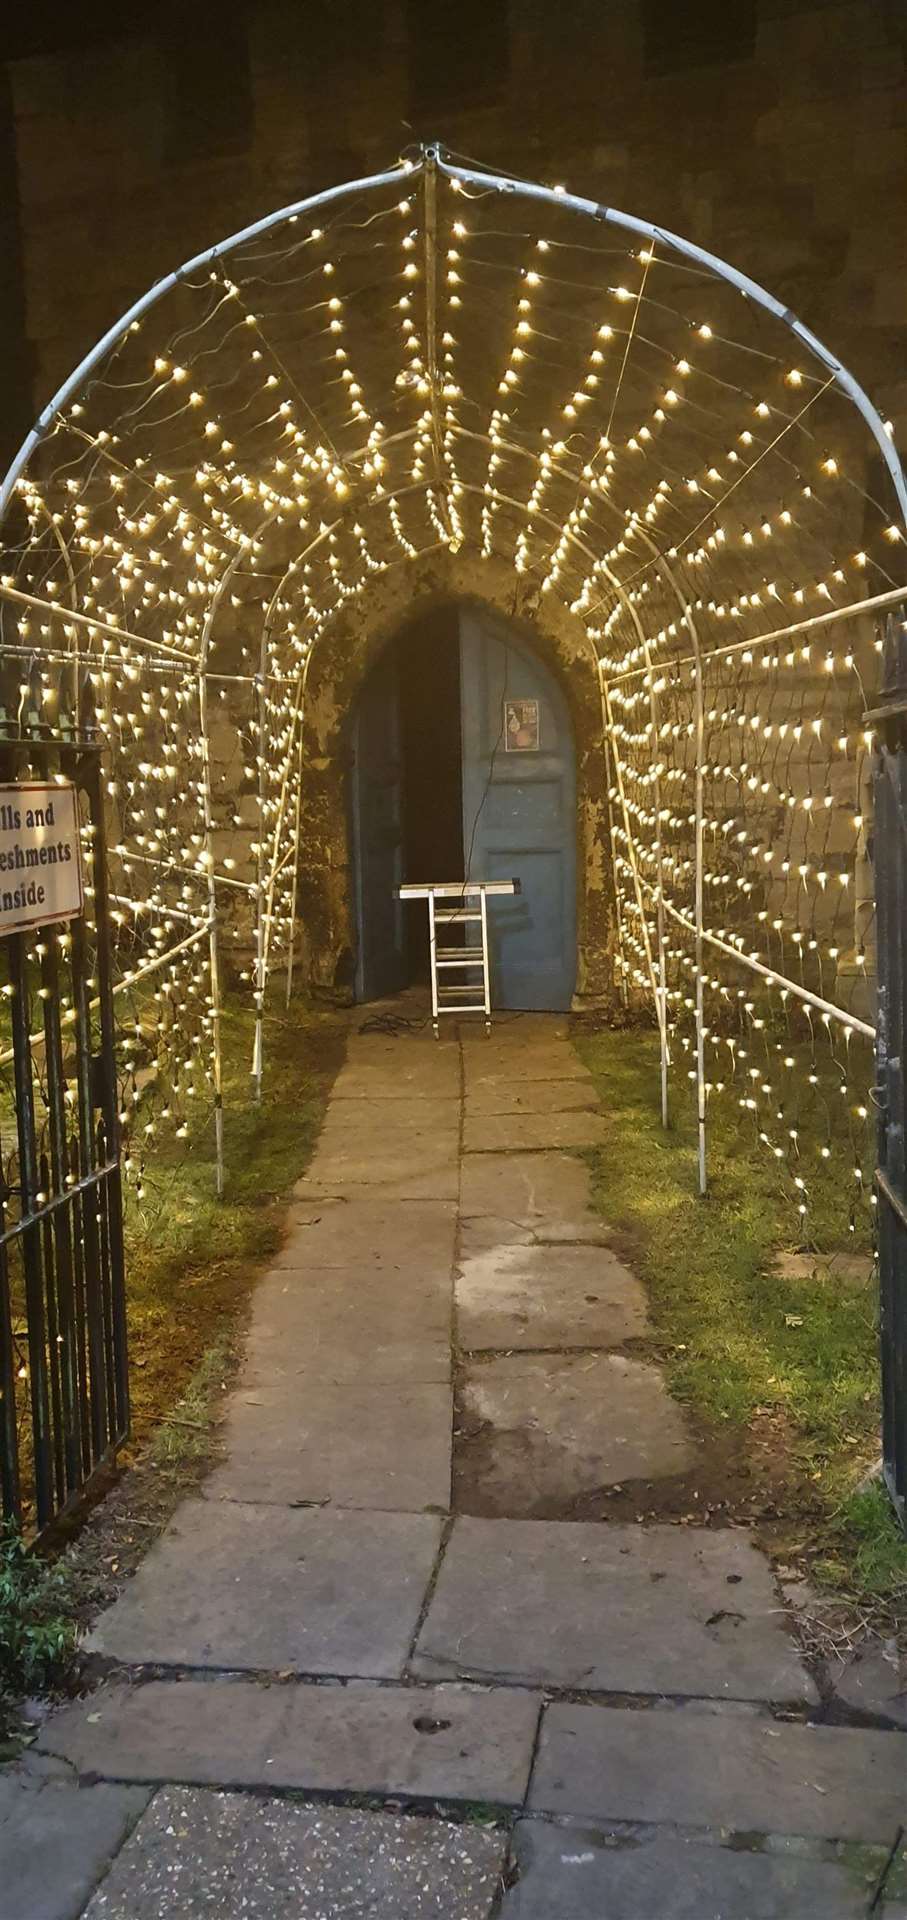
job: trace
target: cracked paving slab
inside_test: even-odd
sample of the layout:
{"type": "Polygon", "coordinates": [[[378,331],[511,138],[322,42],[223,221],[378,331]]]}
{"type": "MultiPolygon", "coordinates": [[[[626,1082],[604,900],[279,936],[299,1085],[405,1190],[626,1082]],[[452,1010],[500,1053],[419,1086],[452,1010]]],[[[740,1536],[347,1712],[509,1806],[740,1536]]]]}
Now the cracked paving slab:
{"type": "Polygon", "coordinates": [[[468,1229],[478,1217],[495,1221],[494,1242],[503,1243],[512,1237],[519,1239],[527,1232],[546,1242],[608,1244],[608,1234],[591,1206],[589,1168],[578,1158],[562,1151],[532,1152],[494,1152],[466,1155],[463,1160],[460,1208],[467,1247],[470,1241],[468,1229]]]}
{"type": "Polygon", "coordinates": [[[126,1664],[305,1672],[399,1678],[404,1666],[438,1548],[441,1522],[431,1514],[249,1505],[207,1498],[186,1500],[122,1594],[102,1616],[87,1643],[88,1648],[126,1664]]]}
{"type": "Polygon", "coordinates": [[[41,1736],[41,1749],[63,1757],[81,1773],[119,1781],[322,1792],[361,1792],[521,1805],[527,1789],[541,1698],[524,1690],[475,1688],[453,1685],[419,1688],[350,1681],[343,1684],[273,1684],[225,1678],[151,1681],[137,1686],[111,1685],[59,1712],[41,1736]]]}
{"type": "Polygon", "coordinates": [[[816,1700],[816,1691],[787,1630],[767,1563],[742,1530],[460,1517],[456,1520],[417,1645],[413,1671],[427,1678],[468,1677],[594,1691],[795,1702],[816,1700]]]}

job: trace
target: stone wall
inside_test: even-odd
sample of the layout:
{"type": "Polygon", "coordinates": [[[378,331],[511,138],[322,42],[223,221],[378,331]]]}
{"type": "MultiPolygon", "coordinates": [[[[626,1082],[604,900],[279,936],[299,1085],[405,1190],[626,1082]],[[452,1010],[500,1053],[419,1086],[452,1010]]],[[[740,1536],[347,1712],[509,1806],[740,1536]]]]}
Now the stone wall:
{"type": "MultiPolygon", "coordinates": [[[[569,186],[691,236],[763,282],[820,334],[869,388],[883,412],[907,427],[907,15],[899,0],[699,0],[577,0],[556,14],[539,0],[430,9],[422,0],[301,6],[298,0],[196,2],[176,37],[120,9],[112,33],[84,51],[53,51],[7,62],[19,211],[17,240],[33,413],[123,309],[168,268],[271,208],[328,184],[384,166],[416,138],[435,138],[494,167],[569,186]]],[[[371,658],[415,608],[459,596],[514,614],[512,571],[457,555],[394,571],[348,612],[313,658],[307,700],[303,871],[299,902],[309,979],[331,992],[348,976],[353,930],[346,801],[347,714],[371,658]]],[[[606,876],[607,824],[598,694],[579,623],[545,605],[545,620],[521,603],[514,616],[563,679],[576,731],[580,796],[577,823],[581,906],[579,996],[594,998],[606,989],[613,905],[606,876]]],[[[251,803],[238,802],[245,834],[251,834],[251,803]]]]}
{"type": "Polygon", "coordinates": [[[100,45],[10,61],[27,329],[37,407],[128,302],[189,254],[289,198],[385,164],[414,138],[436,138],[491,165],[570,187],[674,228],[724,255],[775,291],[834,347],[896,419],[907,404],[907,93],[907,14],[898,0],[748,0],[684,7],[661,0],[577,0],[556,14],[540,0],[431,9],[418,0],[304,6],[285,0],[233,7],[225,0],[215,14],[234,21],[234,33],[156,34],[152,17],[117,9],[120,24],[100,45]],[[232,124],[222,111],[224,91],[237,102],[232,124]],[[708,32],[698,45],[691,23],[701,14],[708,32]]]}

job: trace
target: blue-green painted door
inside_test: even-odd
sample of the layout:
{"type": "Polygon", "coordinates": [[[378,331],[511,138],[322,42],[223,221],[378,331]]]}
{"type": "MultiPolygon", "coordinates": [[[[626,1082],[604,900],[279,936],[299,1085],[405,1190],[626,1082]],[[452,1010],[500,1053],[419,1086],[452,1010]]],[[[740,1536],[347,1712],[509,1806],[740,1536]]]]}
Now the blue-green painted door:
{"type": "Polygon", "coordinates": [[[553,676],[504,624],[491,616],[463,609],[460,618],[462,765],[464,853],[468,878],[520,878],[520,895],[489,902],[493,1006],[513,1009],[569,1009],[576,978],[576,784],[574,740],[565,701],[553,676]]]}

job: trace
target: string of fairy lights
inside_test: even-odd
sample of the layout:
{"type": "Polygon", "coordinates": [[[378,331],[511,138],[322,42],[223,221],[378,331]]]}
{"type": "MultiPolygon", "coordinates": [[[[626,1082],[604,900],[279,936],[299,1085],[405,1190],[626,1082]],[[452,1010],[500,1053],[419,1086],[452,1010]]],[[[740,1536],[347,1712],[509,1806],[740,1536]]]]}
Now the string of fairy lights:
{"type": "Polygon", "coordinates": [[[54,739],[53,688],[88,674],[104,749],[127,1171],[140,1193],[156,1138],[214,1109],[223,1166],[221,1024],[224,990],[235,978],[257,1011],[251,1090],[262,1089],[265,1006],[292,971],[301,865],[307,681],[320,644],[385,573],[446,552],[509,564],[527,607],[558,601],[601,680],[620,993],[653,1006],[662,1038],[663,1101],[694,1098],[705,1133],[716,1102],[734,1103],[786,1181],[803,1234],[822,1167],[846,1165],[851,1225],[869,1200],[873,954],[865,713],[879,666],[873,608],[895,598],[903,577],[903,522],[890,462],[826,356],[707,258],[557,190],[546,194],[425,150],[373,180],[288,210],[196,260],[132,314],[47,418],[15,485],[0,568],[3,729],[16,732],[25,698],[39,701],[45,738],[54,739]]]}

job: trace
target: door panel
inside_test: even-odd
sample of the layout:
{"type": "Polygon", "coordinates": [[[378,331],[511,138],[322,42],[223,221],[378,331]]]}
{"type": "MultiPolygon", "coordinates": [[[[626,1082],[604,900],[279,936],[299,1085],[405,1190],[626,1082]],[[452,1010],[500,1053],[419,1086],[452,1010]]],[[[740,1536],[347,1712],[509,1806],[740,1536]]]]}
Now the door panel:
{"type": "Polygon", "coordinates": [[[358,934],[356,993],[358,1001],[379,998],[398,992],[405,983],[404,936],[402,906],[395,893],[402,880],[403,831],[399,693],[395,655],[389,650],[378,662],[361,692],[355,724],[352,807],[355,856],[358,934]]]}
{"type": "Polygon", "coordinates": [[[575,893],[575,756],[569,717],[560,689],[546,668],[494,617],[462,611],[460,623],[464,844],[469,878],[520,878],[522,891],[517,897],[489,901],[493,1005],[507,1008],[567,1009],[571,1004],[576,972],[575,893]],[[505,745],[505,706],[505,702],[531,702],[526,730],[517,725],[527,712],[510,709],[512,737],[539,743],[509,751],[505,745]]]}

